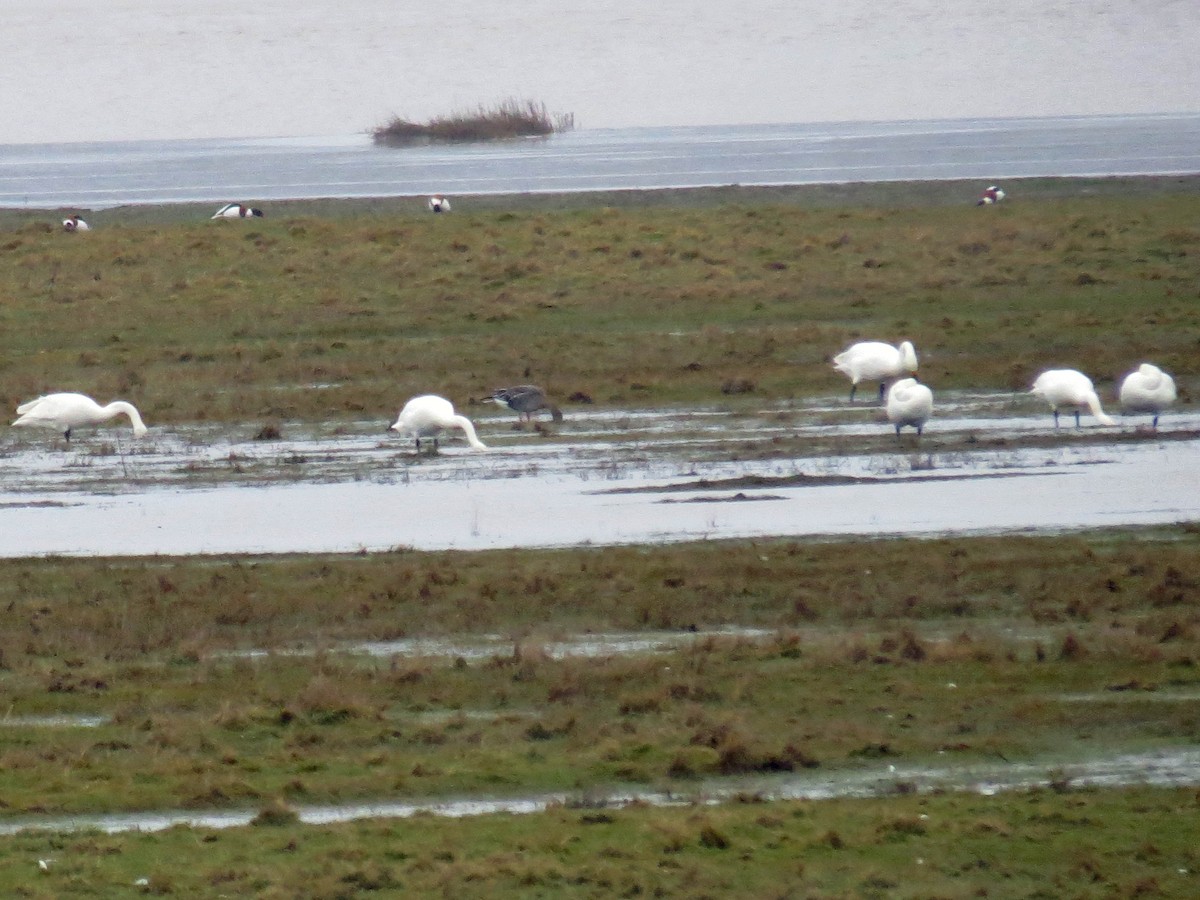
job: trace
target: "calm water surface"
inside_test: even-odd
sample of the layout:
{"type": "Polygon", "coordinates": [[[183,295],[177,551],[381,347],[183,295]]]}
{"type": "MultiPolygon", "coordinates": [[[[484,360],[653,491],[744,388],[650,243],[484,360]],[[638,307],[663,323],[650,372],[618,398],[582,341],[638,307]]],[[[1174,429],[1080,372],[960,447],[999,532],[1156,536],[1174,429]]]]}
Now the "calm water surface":
{"type": "Polygon", "coordinates": [[[897,2],[797,0],[686,0],[579,2],[525,0],[515,5],[473,0],[444,3],[396,3],[391,0],[261,0],[257,2],[146,0],[97,3],[80,0],[8,0],[0,36],[0,143],[240,137],[362,133],[397,113],[420,121],[512,97],[544,101],[552,111],[574,113],[581,128],[599,128],[1200,112],[1200,68],[1194,61],[1200,6],[1192,0],[901,0],[897,2]]]}
{"type": "Polygon", "coordinates": [[[0,556],[197,554],[380,551],[402,547],[426,550],[630,544],[762,536],[911,535],[1037,531],[1159,524],[1200,520],[1200,493],[1193,488],[1200,465],[1200,415],[1180,412],[1164,417],[1160,434],[1137,433],[1138,420],[1126,420],[1120,429],[1053,429],[1050,417],[1026,397],[1004,394],[966,394],[940,398],[938,417],[919,446],[910,435],[897,442],[876,407],[824,402],[747,414],[715,409],[631,413],[572,411],[555,437],[511,431],[511,416],[480,416],[477,425],[492,450],[476,453],[450,441],[437,457],[414,455],[410,442],[381,438],[379,423],[365,423],[335,435],[305,435],[279,442],[250,441],[212,428],[155,429],[137,445],[96,434],[62,450],[51,437],[26,432],[9,440],[0,458],[0,556]]]}
{"type": "MultiPolygon", "coordinates": [[[[981,184],[1020,177],[1173,174],[1200,172],[1200,114],[1037,119],[933,121],[593,130],[497,145],[398,149],[376,147],[365,135],[329,138],[126,142],[0,146],[0,207],[98,209],[124,205],[203,201],[221,204],[234,200],[262,205],[271,200],[341,197],[418,196],[437,192],[455,195],[695,187],[726,184],[763,185],[962,179],[977,179],[981,184]]],[[[973,187],[962,199],[973,203],[979,189],[973,187]]],[[[89,217],[93,225],[103,225],[102,217],[89,217]]]]}

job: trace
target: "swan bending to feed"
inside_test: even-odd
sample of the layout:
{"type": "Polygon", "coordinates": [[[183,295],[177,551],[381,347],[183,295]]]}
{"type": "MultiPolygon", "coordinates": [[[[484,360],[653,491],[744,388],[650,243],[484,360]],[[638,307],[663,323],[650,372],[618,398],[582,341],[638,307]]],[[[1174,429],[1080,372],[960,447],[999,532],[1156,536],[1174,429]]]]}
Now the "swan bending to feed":
{"type": "Polygon", "coordinates": [[[12,424],[19,427],[42,427],[61,431],[69,443],[73,428],[99,425],[120,415],[126,415],[132,424],[134,437],[142,437],[148,430],[136,408],[130,403],[123,401],[114,401],[102,407],[92,398],[82,394],[66,392],[46,395],[21,405],[16,409],[19,416],[12,424]]]}
{"type": "Polygon", "coordinates": [[[447,198],[436,195],[428,199],[427,204],[430,211],[435,213],[448,212],[452,209],[450,202],[447,198]]]}
{"type": "Polygon", "coordinates": [[[922,434],[924,425],[932,415],[933,407],[933,395],[931,389],[912,378],[906,378],[894,382],[887,393],[886,413],[890,422],[894,424],[898,436],[903,426],[915,427],[918,435],[922,434]]]}
{"type": "Polygon", "coordinates": [[[68,232],[85,231],[89,231],[91,226],[78,215],[72,215],[63,220],[63,229],[68,232]]]}
{"type": "Polygon", "coordinates": [[[1160,413],[1175,402],[1177,395],[1173,378],[1153,364],[1143,362],[1138,369],[1126,376],[1119,391],[1119,401],[1124,413],[1149,413],[1153,415],[1152,427],[1156,429],[1160,413]]]}
{"type": "Polygon", "coordinates": [[[212,219],[229,218],[264,217],[264,214],[261,209],[250,207],[243,204],[231,203],[222,207],[211,217],[212,219]]]}
{"type": "Polygon", "coordinates": [[[886,380],[908,373],[916,373],[918,366],[918,359],[912,343],[904,340],[898,347],[881,342],[859,342],[833,358],[834,368],[848,376],[853,383],[849,400],[853,401],[859,382],[879,380],[879,400],[883,400],[886,380]]]}
{"type": "Polygon", "coordinates": [[[1085,408],[1089,410],[1101,424],[1111,426],[1116,424],[1113,419],[1104,413],[1092,382],[1087,376],[1076,369],[1046,370],[1036,380],[1030,393],[1042,397],[1050,406],[1054,415],[1055,427],[1059,427],[1059,412],[1065,409],[1074,412],[1076,427],[1080,426],[1080,413],[1085,408]]]}
{"type": "Polygon", "coordinates": [[[561,410],[553,403],[549,401],[543,389],[534,385],[521,385],[512,387],[497,389],[487,399],[500,405],[505,405],[519,413],[520,422],[531,421],[533,413],[545,409],[549,411],[554,422],[561,422],[563,417],[561,410]]]}
{"type": "Polygon", "coordinates": [[[422,395],[409,400],[400,412],[396,422],[388,428],[400,434],[410,434],[415,440],[417,450],[420,451],[422,438],[433,438],[434,450],[438,450],[438,435],[444,430],[452,428],[461,429],[471,447],[478,450],[484,450],[488,447],[478,439],[473,425],[466,417],[456,414],[452,404],[444,398],[434,395],[422,395]]]}

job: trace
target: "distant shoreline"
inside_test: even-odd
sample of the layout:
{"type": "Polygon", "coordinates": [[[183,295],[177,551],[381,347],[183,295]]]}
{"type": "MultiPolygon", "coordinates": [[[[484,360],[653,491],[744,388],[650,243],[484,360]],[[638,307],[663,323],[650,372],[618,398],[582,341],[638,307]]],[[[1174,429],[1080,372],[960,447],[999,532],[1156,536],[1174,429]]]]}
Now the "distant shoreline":
{"type": "MultiPolygon", "coordinates": [[[[737,203],[800,205],[814,208],[863,207],[903,208],[974,204],[982,184],[979,179],[957,179],[754,186],[732,185],[701,187],[454,195],[456,215],[520,210],[549,211],[611,207],[619,208],[654,207],[702,208],[737,203]]],[[[1167,175],[1034,177],[1004,180],[1008,205],[1027,200],[1151,196],[1200,190],[1200,173],[1167,175]]],[[[0,208],[0,229],[13,230],[30,223],[55,221],[70,212],[81,212],[96,225],[107,223],[130,225],[172,224],[206,219],[217,208],[211,201],[120,206],[96,210],[81,207],[39,208],[0,208]]],[[[427,215],[424,195],[360,198],[318,198],[261,202],[267,221],[294,217],[341,218],[376,215],[427,215]]]]}

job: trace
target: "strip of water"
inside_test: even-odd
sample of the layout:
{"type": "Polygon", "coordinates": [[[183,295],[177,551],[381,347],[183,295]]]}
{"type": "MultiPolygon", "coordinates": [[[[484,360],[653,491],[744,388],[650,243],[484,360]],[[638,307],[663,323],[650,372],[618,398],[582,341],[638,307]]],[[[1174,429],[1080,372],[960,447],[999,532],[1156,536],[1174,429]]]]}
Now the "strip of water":
{"type": "MultiPolygon", "coordinates": [[[[1008,791],[1060,786],[1118,788],[1125,786],[1192,787],[1200,784],[1200,749],[1115,756],[1090,760],[979,764],[959,767],[883,766],[851,772],[710,780],[675,791],[624,788],[580,794],[556,792],[512,797],[476,797],[300,806],[293,809],[303,824],[322,825],[369,819],[406,818],[421,814],[457,818],[496,814],[529,815],[553,809],[577,807],[618,809],[632,804],[658,806],[715,805],[750,796],[765,801],[871,798],[897,793],[970,792],[988,796],[1008,791]]],[[[109,833],[158,831],[174,827],[219,829],[249,825],[257,814],[255,810],[210,811],[167,810],[120,814],[65,816],[24,816],[0,822],[0,834],[9,835],[32,830],[57,832],[98,831],[109,833]]]]}

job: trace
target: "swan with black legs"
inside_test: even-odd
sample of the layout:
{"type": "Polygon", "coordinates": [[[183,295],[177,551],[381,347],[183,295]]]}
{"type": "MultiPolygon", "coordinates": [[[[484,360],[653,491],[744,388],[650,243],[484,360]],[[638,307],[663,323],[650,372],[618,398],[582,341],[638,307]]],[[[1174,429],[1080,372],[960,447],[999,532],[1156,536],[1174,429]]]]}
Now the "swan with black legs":
{"type": "Polygon", "coordinates": [[[1115,421],[1104,412],[1091,380],[1081,372],[1073,369],[1046,370],[1038,376],[1030,393],[1043,399],[1049,404],[1053,412],[1055,427],[1059,427],[1059,413],[1064,410],[1074,414],[1076,427],[1080,427],[1080,413],[1086,409],[1102,424],[1108,426],[1116,425],[1115,421]]]}
{"type": "Polygon", "coordinates": [[[1175,382],[1171,376],[1153,364],[1143,363],[1123,380],[1119,393],[1119,401],[1124,414],[1149,414],[1153,415],[1152,428],[1156,430],[1160,414],[1174,403],[1177,397],[1175,382]]]}
{"type": "Polygon", "coordinates": [[[478,439],[473,424],[465,417],[456,413],[452,404],[445,398],[434,395],[423,395],[410,399],[401,410],[395,423],[389,426],[389,430],[415,438],[416,450],[420,451],[422,438],[432,439],[434,450],[438,450],[439,436],[444,430],[455,429],[461,430],[470,446],[477,450],[487,450],[487,446],[478,439]]]}
{"type": "Polygon", "coordinates": [[[833,367],[851,379],[852,387],[849,400],[853,401],[859,382],[879,381],[879,400],[883,401],[886,381],[904,375],[915,374],[918,368],[918,360],[913,344],[906,340],[896,347],[883,342],[869,341],[854,344],[833,358],[833,367]]]}
{"type": "Polygon", "coordinates": [[[61,392],[46,395],[18,406],[17,411],[19,418],[12,423],[14,427],[40,427],[62,432],[68,444],[72,433],[76,428],[97,426],[122,415],[129,417],[135,437],[143,437],[148,431],[138,410],[129,402],[117,400],[102,406],[90,397],[80,393],[61,392]]]}
{"type": "Polygon", "coordinates": [[[923,434],[923,428],[933,413],[933,395],[931,389],[913,378],[904,378],[893,383],[887,393],[886,416],[895,427],[898,436],[902,427],[914,427],[918,435],[923,434]]]}

